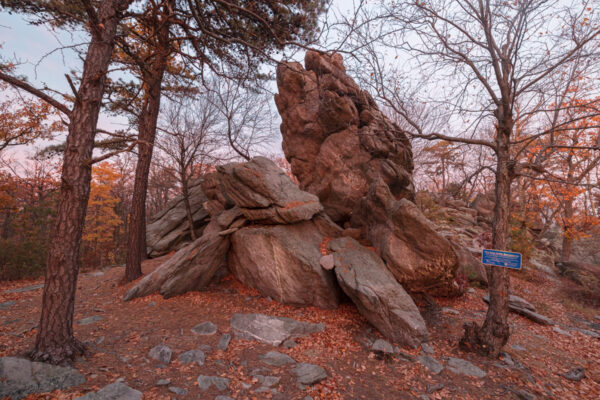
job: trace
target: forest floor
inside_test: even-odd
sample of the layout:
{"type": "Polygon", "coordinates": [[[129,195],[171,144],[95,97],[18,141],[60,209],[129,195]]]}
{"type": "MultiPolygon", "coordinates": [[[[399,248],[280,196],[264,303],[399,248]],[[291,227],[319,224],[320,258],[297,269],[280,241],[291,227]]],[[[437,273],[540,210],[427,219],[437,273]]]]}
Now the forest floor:
{"type": "MultiPolygon", "coordinates": [[[[578,306],[567,299],[562,287],[562,278],[540,278],[511,271],[512,291],[536,306],[539,312],[559,323],[563,333],[511,313],[510,322],[512,334],[505,350],[510,360],[491,360],[460,351],[457,345],[466,321],[483,321],[487,307],[481,297],[487,292],[480,288],[455,299],[435,298],[438,307],[429,306],[422,308],[431,334],[432,357],[446,367],[436,375],[416,360],[423,350],[400,348],[401,354],[383,357],[370,351],[370,343],[380,336],[349,302],[334,310],[324,310],[311,307],[300,308],[279,304],[242,285],[229,275],[206,291],[190,293],[166,300],[157,294],[124,303],[121,298],[130,285],[120,285],[124,268],[115,267],[102,272],[83,273],[79,278],[74,320],[97,316],[97,321],[85,325],[75,323],[75,336],[88,344],[89,354],[76,360],[74,365],[87,379],[85,384],[67,390],[41,395],[30,395],[28,399],[58,398],[71,399],[123,378],[130,387],[142,391],[145,399],[192,398],[213,399],[219,394],[236,399],[303,399],[307,396],[317,399],[509,399],[545,398],[558,399],[600,399],[600,341],[576,330],[600,323],[595,317],[600,311],[578,306]],[[231,332],[229,321],[233,313],[258,313],[326,324],[326,330],[297,340],[294,348],[274,348],[266,344],[233,338],[226,351],[216,350],[222,334],[231,332]],[[327,371],[328,378],[313,386],[299,388],[289,366],[275,367],[265,365],[258,357],[271,350],[286,353],[297,361],[320,365],[327,371]],[[448,357],[466,359],[487,373],[483,379],[454,374],[447,368],[448,357]],[[228,391],[219,392],[214,386],[202,392],[196,381],[199,375],[221,376],[232,380],[228,391]],[[263,367],[264,374],[280,377],[274,392],[257,393],[258,383],[251,371],[263,367]],[[148,358],[149,350],[160,343],[173,349],[173,361],[165,367],[148,358]],[[204,365],[190,364],[182,365],[178,358],[179,353],[203,347],[207,356],[204,365]],[[189,330],[196,325],[209,320],[218,326],[218,332],[210,336],[197,336],[189,330]],[[561,375],[578,367],[584,367],[586,377],[576,383],[561,375]],[[165,386],[155,386],[160,379],[169,379],[172,385],[187,390],[187,395],[177,396],[165,386]]],[[[41,289],[10,294],[6,291],[43,283],[36,281],[0,282],[0,302],[15,301],[12,305],[0,311],[0,356],[23,354],[33,346],[41,304],[41,289]]],[[[144,262],[144,274],[149,272],[165,260],[157,259],[144,262]]]]}

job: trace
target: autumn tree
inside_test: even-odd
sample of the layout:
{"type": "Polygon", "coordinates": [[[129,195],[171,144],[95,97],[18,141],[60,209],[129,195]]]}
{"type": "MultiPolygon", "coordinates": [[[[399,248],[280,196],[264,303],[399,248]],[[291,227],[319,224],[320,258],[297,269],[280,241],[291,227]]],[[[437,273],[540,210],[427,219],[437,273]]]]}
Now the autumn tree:
{"type": "Polygon", "coordinates": [[[83,235],[84,251],[84,257],[96,266],[96,261],[101,268],[107,260],[114,260],[115,240],[115,229],[123,223],[115,211],[119,203],[119,198],[113,193],[113,189],[120,177],[115,167],[110,162],[103,162],[93,167],[90,197],[88,201],[88,208],[83,235]]]}
{"type": "Polygon", "coordinates": [[[94,141],[97,131],[97,123],[105,87],[107,71],[111,60],[118,28],[132,0],[108,0],[100,2],[43,1],[35,0],[1,0],[2,10],[22,13],[31,17],[34,23],[47,23],[57,28],[68,28],[82,25],[87,27],[90,39],[85,55],[78,88],[73,84],[72,104],[68,105],[48,91],[37,88],[14,74],[5,63],[0,66],[0,80],[18,89],[23,90],[49,104],[62,114],[68,127],[68,131],[62,167],[60,198],[52,240],[48,254],[42,304],[42,311],[34,349],[31,353],[32,359],[58,364],[66,362],[83,351],[84,347],[73,335],[73,315],[77,276],[80,265],[79,253],[90,188],[94,141]]]}
{"type": "MultiPolygon", "coordinates": [[[[353,36],[352,46],[354,57],[362,63],[362,69],[369,78],[366,83],[389,110],[405,121],[407,134],[414,138],[449,141],[487,148],[494,155],[495,204],[492,228],[492,248],[502,250],[509,250],[509,224],[511,204],[511,184],[520,174],[538,170],[538,165],[520,162],[519,154],[536,139],[568,126],[572,122],[565,119],[546,130],[540,120],[560,107],[548,93],[562,90],[553,72],[576,63],[590,63],[592,76],[597,73],[598,39],[600,28],[597,10],[592,2],[530,1],[498,2],[489,0],[417,1],[410,0],[382,4],[381,8],[347,23],[348,27],[361,26],[360,32],[353,36]],[[444,129],[439,130],[423,124],[411,111],[413,104],[429,104],[448,118],[444,129]],[[526,138],[515,138],[515,128],[523,118],[528,118],[526,138]],[[490,137],[482,134],[491,129],[493,133],[490,137]]],[[[503,268],[493,268],[490,277],[490,305],[483,325],[467,324],[460,346],[496,358],[510,335],[508,317],[509,271],[503,268]]],[[[588,116],[597,114],[597,110],[589,109],[588,116]]]]}

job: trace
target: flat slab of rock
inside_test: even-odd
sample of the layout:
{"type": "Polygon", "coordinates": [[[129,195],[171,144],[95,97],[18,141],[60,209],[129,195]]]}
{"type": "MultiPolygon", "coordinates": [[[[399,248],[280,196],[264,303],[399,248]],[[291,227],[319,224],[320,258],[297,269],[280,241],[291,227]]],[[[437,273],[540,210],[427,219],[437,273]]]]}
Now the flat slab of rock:
{"type": "Polygon", "coordinates": [[[191,350],[183,353],[179,355],[179,359],[182,364],[187,364],[195,362],[199,365],[201,366],[204,364],[206,357],[205,353],[201,350],[191,350]]]}
{"type": "Polygon", "coordinates": [[[207,227],[204,235],[177,252],[163,264],[142,279],[125,293],[124,300],[126,301],[158,292],[166,298],[181,294],[191,290],[199,290],[208,284],[216,272],[225,262],[230,243],[228,237],[218,235],[218,228],[216,222],[207,227]],[[213,225],[215,232],[209,231],[213,225]]]}
{"type": "Polygon", "coordinates": [[[482,370],[478,367],[471,363],[465,360],[457,358],[450,357],[448,360],[448,369],[454,373],[478,378],[482,378],[486,376],[486,372],[482,370]]]}
{"type": "Polygon", "coordinates": [[[208,389],[212,384],[220,391],[226,390],[229,387],[230,381],[229,379],[216,376],[211,376],[201,375],[197,377],[198,387],[204,391],[208,389]]]}
{"type": "Polygon", "coordinates": [[[8,301],[0,303],[0,310],[3,310],[16,304],[16,302],[11,300],[9,301],[8,301]]]}
{"type": "Polygon", "coordinates": [[[438,374],[441,373],[444,368],[442,364],[434,358],[428,355],[422,355],[417,358],[417,361],[423,365],[434,374],[438,374]]]}
{"type": "Polygon", "coordinates": [[[100,321],[104,319],[104,317],[100,316],[91,316],[78,320],[77,323],[79,325],[89,325],[100,321]]]}
{"type": "Polygon", "coordinates": [[[228,333],[226,333],[222,335],[217,345],[217,348],[222,351],[226,351],[228,347],[231,340],[231,335],[228,333]]]}
{"type": "Polygon", "coordinates": [[[274,366],[280,366],[288,364],[295,364],[296,362],[294,359],[286,354],[275,351],[269,351],[268,353],[259,356],[259,357],[263,363],[274,366]]]}
{"type": "Polygon", "coordinates": [[[91,392],[81,397],[76,398],[75,400],[142,400],[142,393],[139,391],[131,388],[125,384],[118,381],[108,385],[96,392],[91,392]]]}
{"type": "MultiPolygon", "coordinates": [[[[509,309],[514,312],[527,318],[539,324],[544,325],[556,325],[555,321],[547,317],[536,312],[535,307],[531,304],[522,298],[514,295],[509,295],[509,309]]],[[[487,303],[489,303],[489,295],[484,295],[483,300],[487,303]]]]}
{"type": "Polygon", "coordinates": [[[320,246],[325,238],[313,220],[291,225],[255,226],[240,229],[231,236],[231,250],[228,256],[229,269],[236,278],[246,285],[259,290],[264,297],[268,296],[281,303],[303,306],[311,305],[332,310],[338,306],[341,293],[333,272],[323,269],[320,264],[321,255],[320,246]]]}
{"type": "Polygon", "coordinates": [[[213,323],[209,321],[206,321],[191,328],[191,330],[194,334],[203,336],[207,336],[214,335],[217,331],[217,326],[213,323]]]}
{"type": "Polygon", "coordinates": [[[312,385],[317,383],[327,378],[327,374],[325,370],[321,367],[317,365],[305,363],[301,363],[292,369],[292,373],[297,377],[298,382],[304,385],[312,385]]]}
{"type": "Polygon", "coordinates": [[[287,339],[305,336],[318,332],[322,332],[325,328],[324,324],[316,324],[297,321],[290,318],[269,316],[262,314],[243,314],[235,313],[231,319],[230,324],[234,334],[238,337],[249,340],[255,340],[275,346],[278,346],[287,339]]]}
{"type": "Polygon", "coordinates": [[[247,163],[235,163],[218,166],[217,169],[227,195],[236,205],[241,208],[244,215],[248,220],[268,224],[290,224],[310,220],[314,215],[323,210],[318,198],[314,195],[299,189],[285,173],[285,172],[272,161],[263,157],[256,157],[247,163]]]}
{"type": "Polygon", "coordinates": [[[44,284],[37,284],[25,287],[16,289],[7,290],[3,292],[8,294],[13,293],[22,293],[36,290],[40,289],[44,287],[44,284]]]}
{"type": "Polygon", "coordinates": [[[51,392],[57,389],[64,389],[83,384],[86,380],[84,376],[75,369],[71,367],[66,367],[56,366],[44,363],[30,361],[25,359],[13,357],[2,357],[0,360],[0,398],[8,397],[14,400],[23,398],[33,393],[51,392]]]}
{"type": "Polygon", "coordinates": [[[394,347],[387,341],[382,339],[378,339],[372,344],[371,349],[373,351],[384,353],[391,354],[395,353],[394,347]]]}
{"type": "Polygon", "coordinates": [[[329,248],[334,252],[335,272],[339,283],[345,293],[350,297],[364,317],[370,322],[385,336],[389,339],[407,346],[416,347],[428,338],[428,332],[424,321],[414,301],[397,281],[378,255],[374,252],[362,246],[352,238],[344,237],[329,242],[329,248]]]}

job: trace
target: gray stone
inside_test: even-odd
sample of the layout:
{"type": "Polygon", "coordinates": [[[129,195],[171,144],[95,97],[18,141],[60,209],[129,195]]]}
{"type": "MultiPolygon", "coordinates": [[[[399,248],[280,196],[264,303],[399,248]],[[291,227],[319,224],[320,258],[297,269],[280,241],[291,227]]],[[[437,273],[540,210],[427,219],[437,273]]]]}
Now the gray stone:
{"type": "Polygon", "coordinates": [[[17,303],[11,299],[10,301],[8,301],[0,303],[0,310],[2,310],[6,309],[11,306],[12,306],[17,303]]]}
{"type": "Polygon", "coordinates": [[[91,392],[81,397],[76,398],[75,400],[142,400],[142,393],[139,391],[131,388],[125,384],[120,381],[117,381],[113,383],[108,385],[96,392],[91,392]]]}
{"type": "Polygon", "coordinates": [[[421,346],[422,351],[425,353],[429,354],[433,354],[434,353],[434,349],[433,348],[430,344],[426,343],[422,343],[421,346]]]}
{"type": "Polygon", "coordinates": [[[96,316],[92,316],[81,319],[77,321],[77,324],[80,325],[87,325],[95,323],[104,319],[104,317],[98,315],[96,316]]]}
{"type": "Polygon", "coordinates": [[[575,328],[577,331],[585,335],[598,339],[600,339],[600,334],[596,332],[589,330],[577,328],[575,328]]]}
{"type": "Polygon", "coordinates": [[[320,366],[306,363],[301,363],[292,369],[292,371],[296,376],[299,383],[305,385],[312,385],[321,381],[327,378],[327,374],[325,370],[320,366]]]}
{"type": "Polygon", "coordinates": [[[270,351],[264,355],[259,356],[263,363],[273,366],[280,366],[288,364],[295,364],[296,362],[295,360],[286,354],[275,351],[270,351]]]}
{"type": "Polygon", "coordinates": [[[196,362],[201,366],[204,364],[205,360],[206,357],[204,352],[200,350],[191,350],[183,353],[179,355],[179,359],[182,364],[186,364],[196,362]]]}
{"type": "Polygon", "coordinates": [[[485,377],[486,373],[478,367],[467,361],[462,359],[450,357],[448,360],[448,369],[456,374],[460,374],[472,377],[481,378],[485,377]]]}
{"type": "Polygon", "coordinates": [[[520,345],[518,345],[514,344],[516,345],[511,345],[511,347],[513,350],[520,351],[526,351],[526,348],[520,345]]]}
{"type": "Polygon", "coordinates": [[[265,224],[291,224],[309,220],[316,214],[324,209],[315,195],[299,189],[286,173],[272,161],[263,157],[256,157],[245,163],[235,163],[217,166],[218,173],[226,193],[236,206],[240,207],[244,215],[249,221],[256,221],[265,224]]]}
{"type": "Polygon", "coordinates": [[[230,381],[229,379],[215,376],[209,376],[201,375],[197,377],[198,387],[202,390],[207,390],[212,384],[220,391],[226,390],[229,387],[230,381]]]}
{"type": "Polygon", "coordinates": [[[324,324],[315,324],[297,321],[289,318],[268,316],[263,314],[243,314],[235,313],[231,319],[230,324],[234,334],[238,337],[249,340],[255,340],[275,346],[279,346],[284,341],[291,338],[306,336],[318,332],[322,332],[325,328],[324,324]]]}
{"type": "Polygon", "coordinates": [[[563,335],[567,336],[572,337],[572,336],[569,332],[564,330],[557,326],[554,326],[552,329],[553,331],[562,335],[563,335]]]}
{"type": "Polygon", "coordinates": [[[280,377],[272,376],[255,375],[254,378],[256,378],[262,387],[270,388],[279,383],[281,378],[280,377]]]}
{"type": "Polygon", "coordinates": [[[426,355],[422,355],[417,358],[417,361],[423,365],[434,374],[439,374],[444,368],[441,363],[434,358],[430,356],[426,355]]]}
{"type": "Polygon", "coordinates": [[[21,293],[33,291],[40,289],[44,287],[44,284],[36,284],[34,285],[33,285],[21,288],[9,290],[2,292],[8,294],[13,293],[21,293]]]}
{"type": "Polygon", "coordinates": [[[219,395],[217,396],[216,396],[214,400],[234,400],[234,399],[228,396],[223,395],[219,395]]]}
{"type": "Polygon", "coordinates": [[[569,380],[574,381],[580,381],[585,378],[585,369],[581,367],[577,367],[561,375],[564,377],[569,380]]]}
{"type": "Polygon", "coordinates": [[[382,339],[378,339],[371,345],[371,350],[374,351],[385,353],[392,354],[395,352],[394,347],[387,341],[382,339]]]}
{"type": "Polygon", "coordinates": [[[188,394],[188,390],[186,390],[186,389],[174,386],[170,386],[168,389],[174,394],[184,396],[188,394]]]}
{"type": "Polygon", "coordinates": [[[446,386],[442,383],[437,383],[439,384],[433,384],[427,385],[427,391],[430,395],[431,394],[438,391],[443,389],[446,386]]]}
{"type": "Polygon", "coordinates": [[[211,322],[210,321],[206,321],[193,327],[191,331],[195,334],[203,336],[207,336],[215,334],[217,331],[217,326],[211,322]]]}
{"type": "Polygon", "coordinates": [[[208,285],[216,272],[224,263],[230,246],[230,242],[228,237],[218,235],[219,228],[216,221],[212,221],[205,229],[204,234],[193,242],[180,249],[164,263],[143,278],[125,293],[124,300],[126,301],[158,292],[164,297],[169,298],[193,290],[198,290],[208,285]]]}
{"type": "MultiPolygon", "coordinates": [[[[509,309],[514,312],[523,316],[533,321],[542,325],[555,325],[556,323],[549,318],[536,312],[535,307],[524,299],[518,296],[510,295],[509,298],[509,309]]],[[[487,303],[489,303],[489,295],[484,295],[483,300],[487,303]]]]}
{"type": "Polygon", "coordinates": [[[417,347],[421,342],[428,339],[428,332],[424,321],[414,301],[397,281],[379,256],[374,252],[362,246],[354,239],[347,237],[343,237],[329,242],[329,248],[334,251],[335,265],[335,273],[342,289],[352,300],[356,305],[360,313],[384,335],[389,340],[413,347],[417,347]]]}
{"type": "Polygon", "coordinates": [[[297,346],[297,344],[294,340],[288,339],[289,340],[285,340],[282,344],[282,347],[290,349],[291,348],[293,348],[297,346]]]}
{"type": "Polygon", "coordinates": [[[159,379],[155,384],[155,386],[165,386],[170,385],[171,381],[168,379],[159,379]]]}
{"type": "Polygon", "coordinates": [[[160,344],[162,345],[158,345],[151,349],[148,355],[151,358],[158,361],[163,364],[169,364],[171,360],[172,352],[168,346],[160,344]]]}
{"type": "Polygon", "coordinates": [[[226,333],[222,335],[217,345],[217,347],[219,350],[226,351],[229,345],[231,338],[231,334],[227,333],[226,333]]]}
{"type": "Polygon", "coordinates": [[[57,389],[65,389],[74,386],[82,385],[85,381],[85,377],[75,369],[71,367],[54,366],[46,363],[34,362],[25,359],[13,357],[2,357],[0,360],[0,398],[9,397],[14,400],[23,398],[33,393],[51,392],[57,389]]]}
{"type": "Polygon", "coordinates": [[[502,387],[508,391],[514,394],[518,399],[523,400],[535,400],[537,397],[533,394],[525,390],[508,386],[504,385],[502,387]]]}
{"type": "Polygon", "coordinates": [[[231,236],[231,250],[228,256],[228,266],[234,276],[247,286],[257,289],[265,297],[269,297],[281,303],[299,306],[316,306],[320,308],[335,309],[339,304],[341,293],[333,272],[323,269],[320,264],[321,255],[320,246],[325,236],[313,220],[287,225],[252,226],[240,229],[231,236]]]}

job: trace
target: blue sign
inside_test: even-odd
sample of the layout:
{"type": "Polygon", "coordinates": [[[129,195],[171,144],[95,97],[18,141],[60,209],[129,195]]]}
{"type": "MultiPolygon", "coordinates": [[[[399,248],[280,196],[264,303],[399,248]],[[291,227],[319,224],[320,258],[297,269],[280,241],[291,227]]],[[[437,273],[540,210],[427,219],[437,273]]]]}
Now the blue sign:
{"type": "Polygon", "coordinates": [[[482,253],[482,263],[488,265],[504,267],[513,269],[520,270],[522,265],[522,257],[520,253],[503,251],[495,250],[484,249],[482,253]]]}

